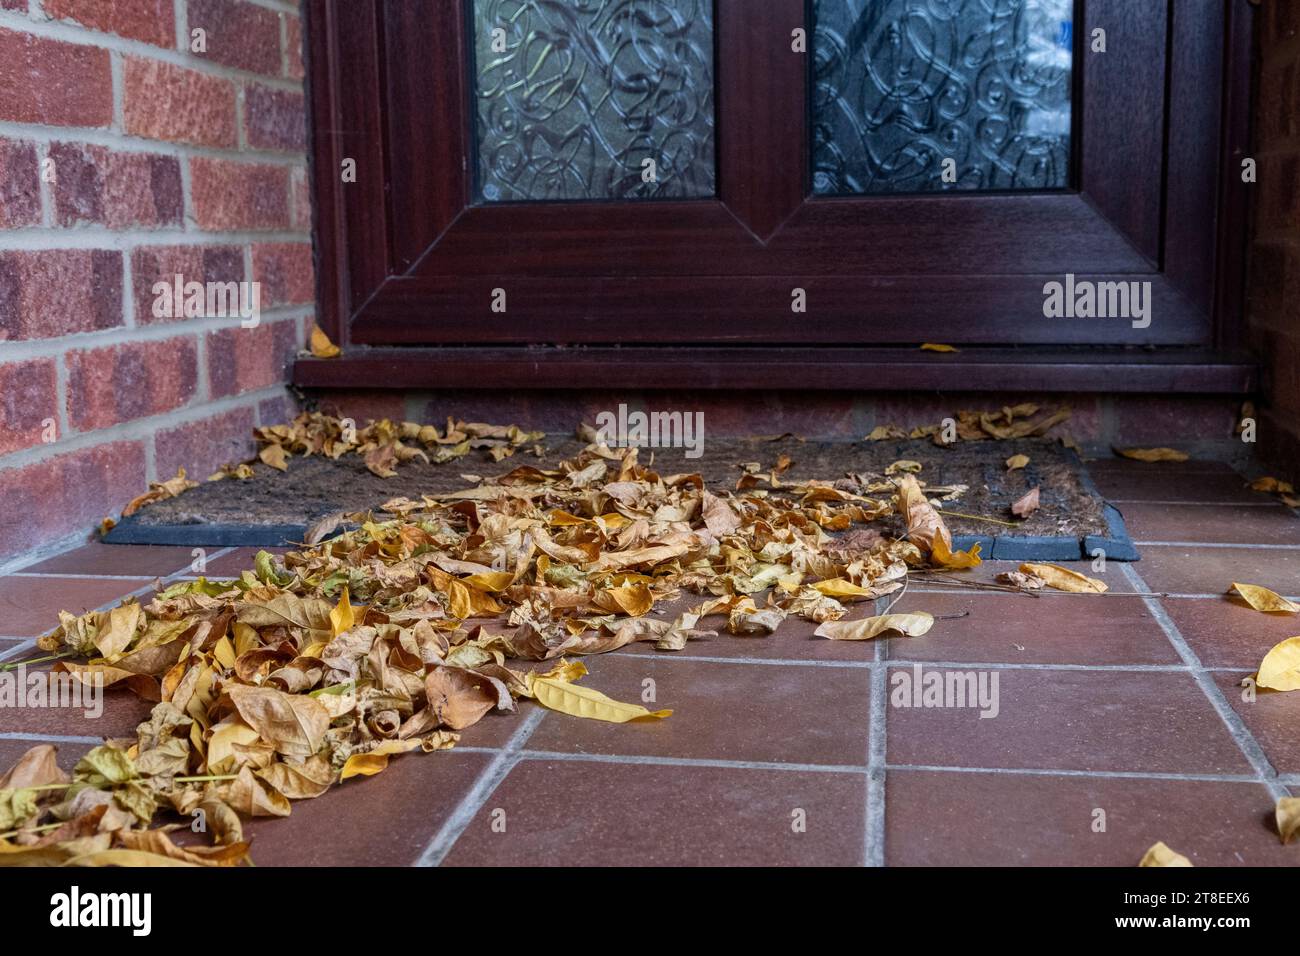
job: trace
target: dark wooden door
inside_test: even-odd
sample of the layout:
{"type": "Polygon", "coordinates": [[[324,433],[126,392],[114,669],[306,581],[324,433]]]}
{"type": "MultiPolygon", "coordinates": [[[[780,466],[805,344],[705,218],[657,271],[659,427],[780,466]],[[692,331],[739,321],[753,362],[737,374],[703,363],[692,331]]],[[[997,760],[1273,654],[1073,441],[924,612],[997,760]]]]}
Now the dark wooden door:
{"type": "Polygon", "coordinates": [[[425,359],[468,347],[620,346],[734,349],[875,350],[937,341],[969,349],[1093,347],[1181,349],[1181,364],[1211,363],[1235,344],[1243,195],[1239,167],[1245,144],[1247,4],[1207,0],[956,0],[939,4],[870,0],[311,0],[308,5],[323,325],[347,347],[432,346],[425,359]],[[1045,315],[1052,283],[1119,283],[1150,294],[1148,318],[1045,315]],[[648,158],[661,178],[641,176],[648,158]]]}

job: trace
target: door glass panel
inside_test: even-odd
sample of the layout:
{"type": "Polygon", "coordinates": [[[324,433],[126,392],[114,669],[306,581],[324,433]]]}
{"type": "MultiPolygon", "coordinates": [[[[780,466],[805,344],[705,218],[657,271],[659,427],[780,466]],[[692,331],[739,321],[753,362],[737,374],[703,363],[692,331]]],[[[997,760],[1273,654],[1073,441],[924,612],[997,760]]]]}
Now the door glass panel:
{"type": "Polygon", "coordinates": [[[1073,0],[813,0],[815,52],[812,105],[813,192],[824,195],[913,193],[946,190],[1036,190],[1065,188],[1069,181],[1073,0]]]}
{"type": "Polygon", "coordinates": [[[715,194],[713,0],[471,0],[475,88],[476,194],[479,201],[671,199],[711,197],[715,194]]]}

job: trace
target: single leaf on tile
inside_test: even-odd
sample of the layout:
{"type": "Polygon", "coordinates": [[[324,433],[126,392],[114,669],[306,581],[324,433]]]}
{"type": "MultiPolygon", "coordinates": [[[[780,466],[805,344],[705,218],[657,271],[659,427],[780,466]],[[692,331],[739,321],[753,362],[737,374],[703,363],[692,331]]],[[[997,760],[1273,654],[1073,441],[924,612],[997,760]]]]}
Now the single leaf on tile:
{"type": "Polygon", "coordinates": [[[934,617],[926,611],[889,614],[854,620],[827,621],[819,625],[813,634],[835,640],[859,641],[873,639],[885,633],[893,632],[912,637],[925,635],[934,625],[934,617]]]}
{"type": "Polygon", "coordinates": [[[951,345],[938,343],[923,343],[920,347],[921,350],[943,353],[957,353],[959,350],[951,345]]]}
{"type": "Polygon", "coordinates": [[[390,755],[404,753],[421,748],[422,742],[418,737],[405,740],[384,740],[373,749],[365,753],[355,753],[348,757],[339,776],[340,782],[355,776],[372,776],[387,768],[390,755]]]}
{"type": "Polygon", "coordinates": [[[885,472],[886,476],[892,476],[896,474],[915,474],[920,473],[923,469],[923,464],[914,460],[904,459],[900,459],[887,466],[885,472]]]}
{"type": "Polygon", "coordinates": [[[813,583],[811,587],[825,596],[838,599],[873,598],[880,596],[880,591],[874,588],[862,587],[843,578],[834,578],[813,583]]]}
{"type": "Polygon", "coordinates": [[[1007,459],[1005,464],[1008,471],[1013,471],[1022,469],[1030,463],[1030,458],[1023,454],[1016,454],[1007,459]]]}
{"type": "Polygon", "coordinates": [[[1140,867],[1192,867],[1193,865],[1188,858],[1174,851],[1163,842],[1157,842],[1145,854],[1139,864],[1140,867]]]}
{"type": "Polygon", "coordinates": [[[1040,493],[1040,488],[1036,486],[1011,505],[1011,510],[1014,515],[1023,518],[1028,517],[1039,508],[1040,503],[1039,499],[1040,493]]]}
{"type": "Polygon", "coordinates": [[[56,758],[57,748],[49,744],[39,744],[28,749],[9,770],[0,776],[0,790],[19,789],[66,783],[69,779],[68,775],[57,766],[56,758]]]}
{"type": "Polygon", "coordinates": [[[1275,809],[1275,821],[1281,841],[1284,845],[1288,844],[1300,834],[1300,797],[1283,797],[1278,800],[1275,809]]]}
{"type": "Polygon", "coordinates": [[[579,717],[617,723],[641,720],[666,718],[674,712],[669,709],[650,711],[640,705],[616,701],[597,691],[559,679],[547,677],[534,677],[531,683],[532,690],[538,702],[549,709],[579,717]]]}
{"type": "Polygon", "coordinates": [[[1029,591],[1040,590],[1046,586],[1046,581],[1034,574],[1030,574],[1019,571],[1000,572],[995,579],[996,583],[1005,584],[1023,590],[1029,591]]]}
{"type": "Polygon", "coordinates": [[[1105,593],[1109,588],[1104,582],[1052,564],[1022,563],[1019,567],[1020,572],[1040,578],[1050,587],[1060,590],[1075,593],[1105,593]]]}
{"type": "Polygon", "coordinates": [[[1153,448],[1137,448],[1115,449],[1116,453],[1126,458],[1150,463],[1159,462],[1180,462],[1188,460],[1189,456],[1185,453],[1168,447],[1157,447],[1153,448]]]}
{"type": "Polygon", "coordinates": [[[1260,492],[1289,495],[1294,493],[1294,487],[1291,483],[1272,477],[1262,477],[1250,482],[1250,489],[1260,492]]]}
{"type": "Polygon", "coordinates": [[[952,551],[943,537],[936,536],[931,554],[931,559],[934,564],[949,569],[964,569],[979,566],[982,562],[980,557],[981,546],[977,541],[966,551],[952,551]]]}
{"type": "Polygon", "coordinates": [[[1265,656],[1259,667],[1256,681],[1259,686],[1278,691],[1288,691],[1300,689],[1300,635],[1286,639],[1274,646],[1265,656]]]}
{"type": "Polygon", "coordinates": [[[1249,606],[1258,611],[1272,613],[1276,612],[1289,613],[1300,613],[1300,606],[1290,601],[1267,588],[1261,586],[1232,582],[1230,592],[1234,591],[1244,599],[1249,606]]]}

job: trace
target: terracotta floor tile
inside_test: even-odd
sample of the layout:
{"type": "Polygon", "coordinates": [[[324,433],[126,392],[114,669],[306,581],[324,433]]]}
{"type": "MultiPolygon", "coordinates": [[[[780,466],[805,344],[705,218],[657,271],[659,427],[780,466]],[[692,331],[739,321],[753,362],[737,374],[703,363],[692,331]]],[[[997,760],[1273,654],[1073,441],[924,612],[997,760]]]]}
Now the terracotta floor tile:
{"type": "Polygon", "coordinates": [[[1097,672],[1005,669],[987,673],[998,676],[998,712],[994,718],[981,718],[978,707],[927,708],[894,706],[895,694],[904,695],[907,688],[895,675],[905,670],[914,684],[913,669],[890,668],[887,760],[890,765],[910,765],[1131,772],[1248,773],[1252,770],[1214,710],[1190,675],[1174,673],[1097,672]]]}
{"type": "MultiPolygon", "coordinates": [[[[137,725],[148,718],[153,705],[138,698],[130,691],[108,688],[103,691],[98,705],[90,698],[83,698],[81,706],[13,707],[0,707],[0,732],[17,732],[58,736],[113,737],[134,737],[137,725]]],[[[9,673],[31,675],[34,669],[21,671],[15,669],[9,673]]]]}
{"type": "Polygon", "coordinates": [[[1284,639],[1300,634],[1300,616],[1289,614],[1271,614],[1261,613],[1224,596],[1220,598],[1161,598],[1161,604],[1179,631],[1205,667],[1230,667],[1254,670],[1268,650],[1284,639]]]}
{"type": "Polygon", "coordinates": [[[1122,474],[1147,474],[1173,476],[1188,474],[1238,474],[1231,466],[1221,461],[1191,459],[1181,462],[1143,462],[1136,460],[1117,457],[1085,460],[1085,465],[1093,476],[1101,474],[1109,475],[1122,474]]]}
{"type": "Polygon", "coordinates": [[[81,578],[0,577],[0,632],[8,637],[40,636],[58,626],[58,612],[62,610],[79,614],[118,600],[145,583],[122,580],[81,578]]]}
{"type": "Polygon", "coordinates": [[[852,774],[543,760],[526,760],[513,768],[455,844],[443,865],[688,866],[727,865],[858,865],[863,859],[866,775],[852,774]],[[794,832],[795,812],[802,809],[805,832],[794,832]],[[505,833],[492,831],[492,822],[502,819],[504,810],[505,833]]]}
{"type": "Polygon", "coordinates": [[[1300,519],[1289,509],[1279,506],[1245,508],[1231,505],[1128,504],[1121,507],[1130,536],[1139,543],[1150,541],[1189,541],[1213,543],[1248,544],[1300,545],[1300,519]]]}
{"type": "Polygon", "coordinates": [[[391,760],[388,768],[376,776],[349,780],[314,799],[294,802],[290,817],[273,819],[261,818],[245,822],[245,834],[252,837],[250,856],[258,866],[404,866],[414,863],[491,759],[488,755],[452,752],[406,754],[391,760]]]}
{"type": "Polygon", "coordinates": [[[1090,469],[1090,474],[1099,491],[1108,498],[1123,501],[1162,501],[1217,502],[1227,504],[1269,502],[1270,497],[1248,489],[1245,478],[1231,471],[1195,472],[1166,472],[1141,469],[1090,469]]]}
{"type": "Polygon", "coordinates": [[[1241,717],[1249,730],[1263,749],[1273,767],[1281,774],[1300,773],[1300,694],[1293,692],[1277,692],[1256,688],[1253,701],[1244,699],[1245,689],[1240,686],[1241,680],[1256,673],[1253,665],[1236,673],[1221,673],[1214,676],[1225,697],[1241,717]]]}
{"type": "Polygon", "coordinates": [[[657,700],[648,707],[673,709],[673,715],[665,720],[616,724],[551,713],[528,740],[527,750],[575,753],[640,755],[828,765],[865,766],[868,747],[870,673],[867,669],[717,663],[627,655],[607,655],[584,660],[591,672],[582,683],[621,701],[642,702],[643,681],[653,679],[657,700]]]}
{"type": "Polygon", "coordinates": [[[1282,847],[1271,823],[1273,802],[1266,787],[1252,783],[1152,780],[1091,777],[901,771],[889,771],[886,781],[886,865],[1031,866],[1073,865],[1134,867],[1151,845],[1160,840],[1201,866],[1300,865],[1294,846],[1282,847]],[[1105,811],[1105,832],[1093,832],[1098,809],[1105,811]]]}
{"type": "Polygon", "coordinates": [[[1133,566],[1138,574],[1153,591],[1174,593],[1223,594],[1234,581],[1266,586],[1287,596],[1296,596],[1300,591],[1300,549],[1203,548],[1154,546],[1145,546],[1141,548],[1142,561],[1133,566]]]}
{"type": "Polygon", "coordinates": [[[188,566],[192,558],[190,548],[134,545],[112,545],[99,542],[93,542],[32,566],[20,569],[25,573],[30,572],[76,574],[134,575],[146,578],[170,575],[188,566]]]}
{"type": "Polygon", "coordinates": [[[938,619],[929,634],[916,638],[886,637],[884,646],[890,659],[1008,663],[1109,665],[1124,664],[1180,664],[1180,659],[1140,597],[1052,594],[1037,597],[991,594],[909,593],[896,604],[894,611],[926,611],[938,617],[967,613],[966,617],[950,620],[938,619]]]}
{"type": "MultiPolygon", "coordinates": [[[[23,754],[33,747],[40,745],[44,741],[36,740],[20,740],[0,739],[0,777],[9,770],[23,754]]],[[[57,749],[57,763],[62,770],[70,774],[76,763],[93,745],[88,744],[48,741],[57,749]]]]}

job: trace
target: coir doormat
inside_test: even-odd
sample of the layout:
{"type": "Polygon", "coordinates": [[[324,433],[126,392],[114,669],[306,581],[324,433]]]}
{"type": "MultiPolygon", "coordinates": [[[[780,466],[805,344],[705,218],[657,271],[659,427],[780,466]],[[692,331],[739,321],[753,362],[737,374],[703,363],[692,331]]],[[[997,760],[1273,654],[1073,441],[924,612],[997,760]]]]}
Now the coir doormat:
{"type": "MultiPolygon", "coordinates": [[[[793,487],[814,479],[872,498],[889,494],[890,477],[912,472],[939,506],[959,550],[978,542],[985,558],[997,560],[1066,561],[1089,559],[1100,549],[1109,560],[1136,561],[1139,556],[1118,511],[1101,497],[1076,453],[1049,439],[960,442],[941,447],[927,440],[819,442],[784,436],[777,438],[707,439],[697,453],[680,448],[640,449],[640,459],[662,475],[698,473],[712,492],[754,490],[767,494],[794,494],[793,487]],[[1037,487],[1037,508],[1011,510],[1037,487]]],[[[320,534],[322,528],[348,526],[348,516],[378,510],[387,500],[463,490],[525,465],[547,470],[578,453],[586,443],[575,438],[547,438],[498,463],[478,451],[438,465],[416,458],[400,464],[389,478],[372,473],[360,458],[291,457],[284,472],[257,462],[250,478],[206,482],[179,495],[147,505],[112,528],[104,538],[109,543],[199,546],[292,547],[320,534]]],[[[900,536],[906,531],[895,516],[877,521],[880,532],[900,536]]]]}

